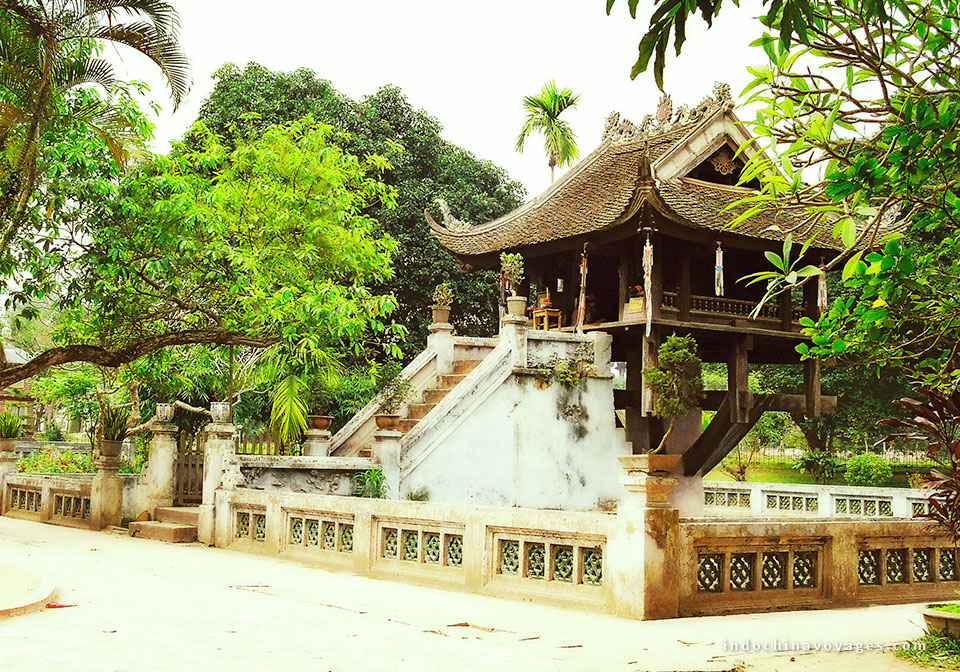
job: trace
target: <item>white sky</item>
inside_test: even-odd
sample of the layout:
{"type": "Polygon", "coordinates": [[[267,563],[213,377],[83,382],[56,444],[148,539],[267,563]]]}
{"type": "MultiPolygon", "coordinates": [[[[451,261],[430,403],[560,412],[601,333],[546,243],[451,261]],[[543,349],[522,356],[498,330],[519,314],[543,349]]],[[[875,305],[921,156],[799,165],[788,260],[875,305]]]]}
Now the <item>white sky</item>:
{"type": "MultiPolygon", "coordinates": [[[[577,135],[582,156],[597,146],[606,116],[615,109],[635,123],[654,111],[660,95],[649,72],[631,82],[629,75],[647,19],[630,20],[626,0],[618,0],[610,17],[605,14],[605,0],[491,0],[468,2],[460,0],[274,0],[267,4],[250,0],[173,0],[183,19],[182,42],[193,67],[194,86],[187,103],[175,113],[154,67],[124,52],[129,76],[148,81],[164,109],[157,121],[157,150],[166,151],[169,139],[180,137],[213,87],[212,73],[229,60],[241,66],[252,60],[277,71],[308,67],[348,96],[358,98],[389,82],[400,86],[415,106],[423,108],[442,122],[446,139],[502,166],[534,196],[549,185],[549,172],[540,141],[533,140],[521,156],[513,148],[522,121],[521,98],[536,92],[549,77],[581,94],[579,107],[565,114],[577,135]]],[[[682,56],[669,60],[665,86],[676,104],[694,105],[711,92],[714,80],[728,81],[735,96],[751,78],[744,66],[764,61],[761,50],[745,46],[759,34],[760,25],[750,18],[759,12],[759,2],[752,0],[747,8],[728,7],[709,32],[699,18],[691,22],[682,56]]],[[[648,2],[640,4],[640,11],[650,11],[648,2]]]]}

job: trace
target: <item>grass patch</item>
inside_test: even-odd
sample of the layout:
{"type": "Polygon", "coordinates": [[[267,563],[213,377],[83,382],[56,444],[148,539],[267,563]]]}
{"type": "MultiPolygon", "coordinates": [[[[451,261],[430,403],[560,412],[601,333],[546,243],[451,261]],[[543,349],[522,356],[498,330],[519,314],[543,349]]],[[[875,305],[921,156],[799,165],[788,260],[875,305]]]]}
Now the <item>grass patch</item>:
{"type": "Polygon", "coordinates": [[[960,670],[960,640],[938,633],[928,633],[919,639],[912,642],[913,646],[897,650],[895,654],[898,658],[909,661],[922,666],[950,670],[960,670]]]}
{"type": "MultiPolygon", "coordinates": [[[[816,482],[811,476],[801,473],[788,462],[781,463],[775,458],[757,458],[747,470],[747,482],[754,482],[804,484],[815,484],[816,482]]],[[[903,467],[893,466],[894,474],[893,479],[884,487],[899,487],[906,488],[910,487],[908,478],[910,473],[929,473],[929,467],[903,467]]],[[[717,466],[703,478],[712,481],[733,481],[732,477],[717,466]]],[[[829,485],[847,485],[842,470],[836,477],[827,481],[829,485]]]]}
{"type": "Polygon", "coordinates": [[[960,603],[952,603],[948,604],[943,604],[935,606],[929,607],[932,609],[937,611],[941,611],[951,613],[960,613],[960,603]]]}

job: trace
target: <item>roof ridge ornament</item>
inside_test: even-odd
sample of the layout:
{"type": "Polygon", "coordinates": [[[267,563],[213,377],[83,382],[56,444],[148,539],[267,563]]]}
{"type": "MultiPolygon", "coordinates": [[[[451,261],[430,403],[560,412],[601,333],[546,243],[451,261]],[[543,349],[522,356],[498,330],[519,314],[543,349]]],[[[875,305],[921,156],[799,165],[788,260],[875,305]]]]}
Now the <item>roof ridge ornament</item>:
{"type": "Polygon", "coordinates": [[[460,220],[453,216],[445,199],[441,198],[436,198],[435,202],[440,208],[442,217],[440,225],[435,221],[430,214],[429,209],[425,208],[424,213],[429,225],[434,229],[444,228],[451,232],[468,232],[474,227],[469,223],[460,220]]]}
{"type": "Polygon", "coordinates": [[[732,109],[734,104],[729,84],[717,81],[713,87],[713,95],[706,97],[692,109],[684,104],[674,110],[671,96],[665,93],[659,101],[655,116],[647,114],[639,125],[621,117],[619,112],[613,112],[607,117],[601,141],[609,141],[614,144],[631,142],[664,134],[690,124],[699,122],[716,111],[732,109]]]}

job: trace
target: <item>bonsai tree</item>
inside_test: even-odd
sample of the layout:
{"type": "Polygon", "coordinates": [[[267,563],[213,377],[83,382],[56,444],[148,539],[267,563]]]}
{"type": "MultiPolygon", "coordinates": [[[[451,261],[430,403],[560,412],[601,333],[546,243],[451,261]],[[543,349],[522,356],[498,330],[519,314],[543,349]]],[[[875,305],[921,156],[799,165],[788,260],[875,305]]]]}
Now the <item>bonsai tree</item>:
{"type": "Polygon", "coordinates": [[[960,389],[949,392],[926,389],[917,389],[923,400],[905,398],[896,402],[908,412],[908,419],[889,418],[880,422],[886,426],[906,430],[900,434],[891,434],[886,440],[896,439],[923,442],[926,446],[927,456],[937,464],[922,485],[927,492],[931,511],[923,516],[951,534],[955,544],[960,540],[960,389]]]}
{"type": "Polygon", "coordinates": [[[675,430],[676,422],[698,407],[703,395],[702,362],[696,354],[696,343],[694,337],[672,334],[661,344],[658,351],[659,365],[655,367],[646,367],[642,373],[645,383],[655,394],[653,414],[669,423],[658,448],[650,452],[658,453],[663,450],[669,438],[675,430]]]}
{"type": "Polygon", "coordinates": [[[501,253],[500,258],[501,267],[504,277],[508,284],[512,296],[517,296],[517,291],[524,278],[524,263],[522,255],[518,254],[501,253]]]}
{"type": "Polygon", "coordinates": [[[452,304],[453,298],[453,290],[452,285],[448,282],[443,282],[436,286],[433,293],[433,303],[434,307],[445,307],[449,308],[452,304]]]}

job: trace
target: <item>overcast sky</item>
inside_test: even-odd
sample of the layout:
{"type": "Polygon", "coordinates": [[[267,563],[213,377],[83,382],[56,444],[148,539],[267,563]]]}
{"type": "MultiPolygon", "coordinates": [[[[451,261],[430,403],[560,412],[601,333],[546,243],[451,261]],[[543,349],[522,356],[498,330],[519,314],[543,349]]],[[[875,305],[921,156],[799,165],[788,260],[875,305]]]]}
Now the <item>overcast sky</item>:
{"type": "MultiPolygon", "coordinates": [[[[630,81],[629,74],[646,21],[629,19],[626,0],[618,0],[610,17],[605,15],[605,0],[492,0],[465,2],[458,0],[274,0],[268,3],[245,0],[173,0],[183,19],[182,42],[193,67],[194,86],[186,104],[174,114],[154,68],[123,53],[130,76],[149,81],[164,108],[157,121],[157,150],[166,151],[170,139],[182,136],[213,87],[212,73],[228,60],[242,66],[253,60],[271,69],[290,70],[306,66],[355,99],[391,82],[401,87],[415,106],[423,108],[442,122],[445,137],[477,155],[501,165],[534,196],[549,185],[549,172],[540,140],[531,141],[521,156],[513,148],[523,118],[521,98],[536,92],[549,77],[581,94],[579,108],[567,113],[584,156],[598,144],[606,116],[613,110],[636,122],[654,111],[660,95],[649,73],[630,81]]],[[[762,61],[762,53],[746,46],[759,32],[751,17],[759,12],[758,3],[748,1],[740,10],[731,5],[709,31],[699,18],[691,24],[682,56],[669,62],[665,84],[675,103],[693,106],[709,93],[715,80],[727,81],[736,95],[750,79],[744,66],[762,61]]]]}

